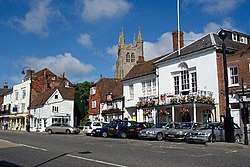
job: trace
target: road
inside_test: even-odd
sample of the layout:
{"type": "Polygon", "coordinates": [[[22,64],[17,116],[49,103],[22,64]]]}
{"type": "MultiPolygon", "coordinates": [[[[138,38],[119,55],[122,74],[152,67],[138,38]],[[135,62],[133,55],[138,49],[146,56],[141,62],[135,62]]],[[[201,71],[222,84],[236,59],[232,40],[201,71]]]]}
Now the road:
{"type": "Polygon", "coordinates": [[[189,166],[196,167],[221,166],[219,167],[240,166],[249,166],[250,162],[250,151],[249,147],[237,144],[227,143],[210,143],[206,145],[200,144],[188,144],[181,142],[153,141],[129,139],[107,138],[102,138],[87,136],[82,134],[78,135],[55,134],[51,135],[44,133],[33,133],[14,131],[8,131],[0,130],[0,167],[10,166],[17,167],[65,167],[87,166],[92,167],[106,167],[110,166],[119,167],[151,167],[158,166],[185,167],[189,166]]]}

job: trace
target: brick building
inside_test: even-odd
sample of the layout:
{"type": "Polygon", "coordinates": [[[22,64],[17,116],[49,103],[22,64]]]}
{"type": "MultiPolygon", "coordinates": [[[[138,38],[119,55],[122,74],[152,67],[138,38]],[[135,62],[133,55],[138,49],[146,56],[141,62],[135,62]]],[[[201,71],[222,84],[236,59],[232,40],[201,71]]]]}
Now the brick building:
{"type": "Polygon", "coordinates": [[[124,111],[123,110],[124,106],[123,101],[123,95],[122,84],[120,79],[108,78],[102,78],[94,84],[90,89],[89,104],[89,119],[92,120],[110,121],[113,119],[123,119],[124,115],[124,111]]]}

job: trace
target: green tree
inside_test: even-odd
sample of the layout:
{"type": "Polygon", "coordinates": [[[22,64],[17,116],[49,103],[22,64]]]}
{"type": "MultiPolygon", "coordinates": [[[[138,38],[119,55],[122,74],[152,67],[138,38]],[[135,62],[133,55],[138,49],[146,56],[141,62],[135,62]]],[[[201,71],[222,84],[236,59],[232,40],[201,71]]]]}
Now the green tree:
{"type": "Polygon", "coordinates": [[[84,120],[88,115],[88,102],[90,91],[90,89],[93,84],[93,82],[90,82],[86,81],[82,83],[73,84],[73,85],[75,88],[75,116],[77,120],[75,120],[77,123],[77,125],[80,125],[82,120],[83,122],[84,120]]]}

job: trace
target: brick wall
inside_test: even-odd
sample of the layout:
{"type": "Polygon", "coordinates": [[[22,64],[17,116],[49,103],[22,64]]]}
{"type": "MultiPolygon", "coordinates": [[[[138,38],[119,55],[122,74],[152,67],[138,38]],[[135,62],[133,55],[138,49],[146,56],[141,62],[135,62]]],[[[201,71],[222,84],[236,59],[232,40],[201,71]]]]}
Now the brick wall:
{"type": "MultiPolygon", "coordinates": [[[[238,66],[239,85],[238,86],[230,87],[230,84],[229,87],[229,94],[232,93],[234,93],[236,91],[241,91],[242,87],[241,86],[241,78],[243,78],[245,83],[247,83],[247,88],[249,88],[250,86],[250,82],[249,84],[250,78],[249,66],[250,60],[250,49],[247,48],[250,46],[243,48],[239,51],[233,54],[231,54],[227,53],[227,65],[228,67],[233,66],[238,66]]],[[[224,77],[223,60],[223,56],[222,52],[217,52],[217,58],[218,76],[219,96],[220,112],[221,116],[223,113],[225,116],[226,103],[224,87],[225,82],[224,81],[224,77]]],[[[230,76],[230,74],[227,75],[230,76]]]]}

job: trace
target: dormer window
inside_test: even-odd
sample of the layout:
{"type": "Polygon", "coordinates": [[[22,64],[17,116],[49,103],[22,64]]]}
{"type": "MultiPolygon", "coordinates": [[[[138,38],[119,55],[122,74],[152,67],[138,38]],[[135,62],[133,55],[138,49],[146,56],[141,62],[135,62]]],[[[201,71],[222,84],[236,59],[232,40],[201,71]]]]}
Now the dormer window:
{"type": "Polygon", "coordinates": [[[233,41],[237,41],[237,34],[232,34],[232,39],[233,41]]]}
{"type": "Polygon", "coordinates": [[[248,44],[247,43],[247,38],[243,37],[240,37],[240,43],[248,44]]]}

